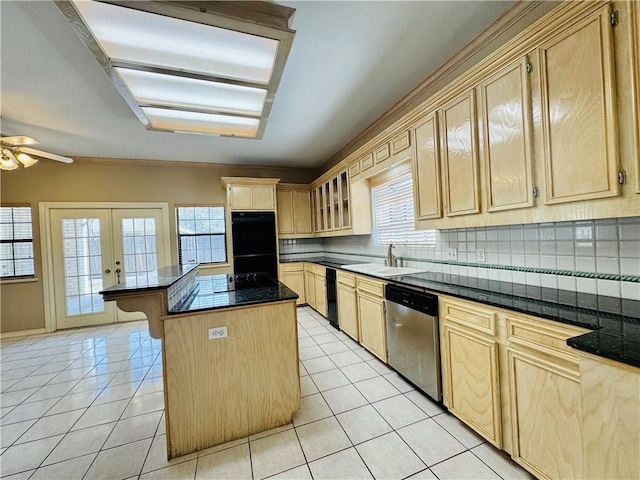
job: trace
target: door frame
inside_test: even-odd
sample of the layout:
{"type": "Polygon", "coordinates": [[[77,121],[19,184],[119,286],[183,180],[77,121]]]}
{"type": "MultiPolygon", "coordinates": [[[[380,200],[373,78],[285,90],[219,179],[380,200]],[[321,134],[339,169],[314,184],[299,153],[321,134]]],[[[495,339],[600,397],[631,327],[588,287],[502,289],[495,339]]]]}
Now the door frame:
{"type": "Polygon", "coordinates": [[[40,245],[42,265],[45,325],[45,330],[48,334],[57,330],[57,322],[55,316],[55,303],[53,267],[53,248],[51,234],[51,210],[56,209],[157,209],[161,210],[163,225],[161,234],[164,239],[164,255],[167,260],[173,263],[173,257],[171,253],[169,203],[157,202],[39,202],[40,245]]]}

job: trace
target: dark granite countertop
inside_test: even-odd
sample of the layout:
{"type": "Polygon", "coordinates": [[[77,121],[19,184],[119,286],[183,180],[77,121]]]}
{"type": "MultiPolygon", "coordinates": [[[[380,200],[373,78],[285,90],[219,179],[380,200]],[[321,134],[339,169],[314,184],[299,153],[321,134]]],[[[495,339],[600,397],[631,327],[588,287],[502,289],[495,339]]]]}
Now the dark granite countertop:
{"type": "MultiPolygon", "coordinates": [[[[567,340],[567,344],[574,348],[640,368],[640,301],[573,292],[569,291],[439,273],[428,272],[424,273],[386,277],[376,277],[388,282],[452,296],[548,319],[595,330],[567,340]]],[[[320,258],[298,259],[294,261],[304,261],[338,268],[342,265],[356,264],[364,262],[344,261],[335,258],[324,257],[320,258]]]]}
{"type": "Polygon", "coordinates": [[[128,292],[139,291],[144,291],[160,289],[169,287],[185,275],[193,270],[199,267],[195,264],[171,266],[161,268],[157,270],[157,276],[148,275],[144,278],[137,278],[137,282],[134,284],[123,283],[109,287],[99,292],[101,294],[108,294],[128,292]]]}
{"type": "Polygon", "coordinates": [[[168,314],[181,314],[223,308],[251,305],[297,299],[298,295],[282,283],[277,282],[272,286],[242,289],[228,291],[227,275],[217,275],[201,276],[196,279],[196,287],[190,296],[183,302],[170,310],[168,314]]]}

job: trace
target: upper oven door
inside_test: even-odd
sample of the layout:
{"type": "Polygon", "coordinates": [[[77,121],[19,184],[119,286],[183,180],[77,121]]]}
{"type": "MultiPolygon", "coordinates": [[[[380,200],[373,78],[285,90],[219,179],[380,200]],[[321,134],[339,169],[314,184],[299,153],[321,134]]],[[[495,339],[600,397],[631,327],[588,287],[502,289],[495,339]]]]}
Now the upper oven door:
{"type": "Polygon", "coordinates": [[[274,254],[275,256],[277,250],[276,245],[277,240],[276,235],[275,220],[275,216],[273,212],[232,212],[232,240],[234,256],[274,254]]]}

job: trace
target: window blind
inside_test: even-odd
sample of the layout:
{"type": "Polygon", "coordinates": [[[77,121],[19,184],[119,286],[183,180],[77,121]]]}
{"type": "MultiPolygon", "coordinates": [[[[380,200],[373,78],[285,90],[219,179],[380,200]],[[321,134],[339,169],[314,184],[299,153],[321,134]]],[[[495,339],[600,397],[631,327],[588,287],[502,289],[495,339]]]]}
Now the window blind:
{"type": "Polygon", "coordinates": [[[401,244],[410,244],[436,246],[435,230],[415,230],[414,217],[413,190],[413,183],[411,171],[401,176],[373,188],[374,234],[374,241],[376,245],[401,244]]]}
{"type": "Polygon", "coordinates": [[[223,263],[227,261],[226,246],[225,216],[223,207],[211,206],[203,207],[177,207],[179,262],[183,264],[223,263]]]}

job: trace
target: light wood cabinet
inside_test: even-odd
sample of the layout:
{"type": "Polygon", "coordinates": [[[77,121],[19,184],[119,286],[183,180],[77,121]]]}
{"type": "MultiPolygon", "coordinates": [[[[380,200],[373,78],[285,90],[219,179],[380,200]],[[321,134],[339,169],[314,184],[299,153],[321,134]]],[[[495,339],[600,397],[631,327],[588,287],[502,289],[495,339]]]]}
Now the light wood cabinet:
{"type": "Polygon", "coordinates": [[[307,304],[326,317],[327,313],[326,277],[326,268],[322,266],[311,263],[305,263],[304,267],[305,291],[307,304]]]}
{"type": "Polygon", "coordinates": [[[301,305],[306,303],[305,289],[304,262],[296,262],[294,263],[280,264],[280,281],[286,285],[296,293],[297,293],[299,297],[296,302],[297,305],[301,305]]]}
{"type": "Polygon", "coordinates": [[[426,115],[423,119],[419,120],[413,130],[414,140],[415,138],[412,162],[413,171],[415,216],[417,220],[437,219],[442,217],[442,203],[439,140],[437,112],[426,115]]]}
{"type": "Polygon", "coordinates": [[[581,393],[578,357],[574,350],[566,345],[566,339],[586,332],[586,330],[540,319],[535,319],[514,314],[505,315],[506,338],[511,406],[511,423],[513,439],[513,458],[539,478],[560,479],[583,478],[581,393]]]}
{"type": "Polygon", "coordinates": [[[276,189],[278,236],[280,238],[304,238],[313,236],[312,219],[311,195],[308,187],[304,185],[279,184],[276,189]]]}
{"type": "Polygon", "coordinates": [[[358,315],[356,286],[356,280],[355,275],[339,270],[337,272],[337,304],[340,329],[356,341],[359,342],[358,315]]]}
{"type": "Polygon", "coordinates": [[[280,179],[258,178],[232,177],[222,177],[222,182],[227,191],[227,202],[229,210],[234,211],[271,211],[276,209],[276,195],[275,186],[280,179]]]}
{"type": "Polygon", "coordinates": [[[585,352],[578,352],[580,359],[583,442],[582,443],[584,462],[584,478],[593,480],[606,479],[640,479],[640,369],[632,366],[594,356],[585,352]]]}
{"type": "Polygon", "coordinates": [[[357,297],[358,323],[360,338],[360,344],[386,364],[387,358],[384,289],[385,282],[380,282],[369,277],[357,276],[356,279],[357,297]]]}
{"type": "Polygon", "coordinates": [[[531,207],[534,203],[533,193],[534,189],[532,168],[533,138],[529,82],[527,70],[531,68],[525,56],[519,61],[504,68],[481,84],[482,120],[483,127],[486,198],[486,210],[490,212],[504,210],[531,207]]]}
{"type": "Polygon", "coordinates": [[[571,202],[618,196],[620,192],[618,181],[619,168],[612,27],[610,23],[611,5],[607,6],[570,26],[541,46],[538,51],[541,85],[542,121],[544,144],[546,195],[547,204],[571,202]]]}
{"type": "Polygon", "coordinates": [[[499,448],[502,448],[502,438],[501,395],[498,360],[499,356],[499,345],[496,333],[496,314],[488,309],[466,302],[443,298],[440,302],[441,342],[444,397],[444,402],[451,412],[499,448]]]}
{"type": "Polygon", "coordinates": [[[630,19],[631,34],[630,49],[631,67],[633,71],[632,96],[633,109],[632,128],[632,132],[635,132],[635,149],[634,147],[635,159],[636,193],[640,195],[640,5],[636,2],[629,2],[628,4],[630,19]]]}
{"type": "Polygon", "coordinates": [[[367,232],[362,232],[362,220],[356,220],[352,210],[353,204],[351,187],[348,170],[344,169],[331,176],[325,178],[319,183],[313,183],[311,191],[311,203],[314,216],[313,221],[315,236],[331,236],[366,233],[370,233],[370,224],[367,232]]]}
{"type": "Polygon", "coordinates": [[[480,213],[479,175],[477,133],[477,114],[475,90],[471,90],[453,100],[439,110],[439,115],[442,128],[442,158],[445,207],[447,216],[456,216],[480,213]]]}

